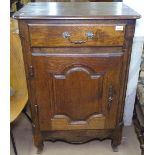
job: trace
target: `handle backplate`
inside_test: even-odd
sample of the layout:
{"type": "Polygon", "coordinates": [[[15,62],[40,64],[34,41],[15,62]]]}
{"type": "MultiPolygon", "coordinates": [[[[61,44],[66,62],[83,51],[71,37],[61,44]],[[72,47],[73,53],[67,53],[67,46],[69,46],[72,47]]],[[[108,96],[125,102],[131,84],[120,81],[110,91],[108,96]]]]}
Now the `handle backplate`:
{"type": "Polygon", "coordinates": [[[86,32],[85,36],[86,34],[86,39],[84,40],[78,40],[72,41],[70,37],[71,37],[70,33],[68,32],[63,32],[62,36],[63,36],[64,39],[68,39],[70,43],[77,44],[82,44],[87,42],[89,40],[87,39],[92,39],[94,36],[93,32],[86,32]]]}

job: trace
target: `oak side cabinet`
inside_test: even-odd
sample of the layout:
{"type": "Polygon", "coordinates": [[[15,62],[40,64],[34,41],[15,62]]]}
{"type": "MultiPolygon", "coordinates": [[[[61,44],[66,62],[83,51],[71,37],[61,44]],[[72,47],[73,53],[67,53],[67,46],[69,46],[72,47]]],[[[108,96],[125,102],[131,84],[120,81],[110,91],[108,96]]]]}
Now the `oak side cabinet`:
{"type": "Polygon", "coordinates": [[[121,2],[64,2],[39,2],[29,3],[20,10],[14,14],[14,18],[18,20],[20,34],[22,45],[29,97],[31,113],[33,122],[32,124],[34,139],[34,143],[39,152],[43,150],[43,141],[48,140],[54,141],[61,140],[72,143],[83,143],[93,139],[103,140],[108,138],[112,140],[112,148],[116,151],[117,146],[121,143],[122,130],[123,124],[123,114],[127,83],[129,66],[136,19],[140,18],[139,14],[121,2]]]}

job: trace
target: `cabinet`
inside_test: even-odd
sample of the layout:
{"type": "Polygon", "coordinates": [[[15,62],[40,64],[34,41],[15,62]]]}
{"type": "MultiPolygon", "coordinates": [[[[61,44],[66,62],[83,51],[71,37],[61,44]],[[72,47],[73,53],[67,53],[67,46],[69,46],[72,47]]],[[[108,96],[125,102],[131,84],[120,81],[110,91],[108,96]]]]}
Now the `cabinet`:
{"type": "Polygon", "coordinates": [[[140,17],[136,12],[126,6],[122,3],[91,3],[87,2],[67,3],[47,3],[30,3],[14,14],[14,18],[18,19],[20,35],[22,43],[27,82],[32,118],[33,122],[32,126],[33,128],[34,142],[40,152],[43,147],[43,141],[48,140],[63,140],[72,143],[82,143],[94,139],[102,140],[106,138],[112,139],[112,147],[114,148],[121,143],[121,136],[123,124],[122,120],[129,65],[133,38],[136,19],[140,17]]]}

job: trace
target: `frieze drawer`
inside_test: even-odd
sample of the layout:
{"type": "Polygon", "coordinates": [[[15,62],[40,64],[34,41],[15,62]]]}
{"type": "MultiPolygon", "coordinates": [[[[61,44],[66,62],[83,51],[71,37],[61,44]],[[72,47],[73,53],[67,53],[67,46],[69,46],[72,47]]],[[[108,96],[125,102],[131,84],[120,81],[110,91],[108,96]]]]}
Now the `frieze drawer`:
{"type": "Polygon", "coordinates": [[[71,24],[73,25],[63,24],[52,25],[50,24],[39,24],[37,25],[29,25],[29,29],[31,45],[33,47],[63,47],[67,46],[67,47],[71,46],[75,47],[84,46],[122,46],[124,42],[124,39],[125,25],[94,25],[92,24],[86,25],[81,24],[79,25],[71,24]],[[40,35],[43,34],[45,35],[40,35]]]}

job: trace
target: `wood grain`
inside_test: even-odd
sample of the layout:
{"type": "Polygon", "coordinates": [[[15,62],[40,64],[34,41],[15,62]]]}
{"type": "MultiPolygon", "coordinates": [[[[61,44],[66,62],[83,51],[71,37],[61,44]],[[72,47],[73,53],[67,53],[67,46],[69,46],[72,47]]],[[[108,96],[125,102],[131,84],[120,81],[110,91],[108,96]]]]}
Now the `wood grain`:
{"type": "Polygon", "coordinates": [[[19,27],[22,43],[25,67],[28,86],[29,95],[31,103],[31,110],[33,122],[33,127],[34,143],[38,149],[43,149],[43,141],[49,139],[54,140],[64,140],[73,143],[80,143],[97,138],[101,140],[105,138],[112,138],[112,147],[114,148],[121,143],[123,123],[123,117],[124,105],[127,83],[129,66],[136,19],[140,17],[136,12],[121,3],[107,3],[76,3],[76,8],[74,3],[41,3],[29,4],[13,16],[19,20],[19,27]],[[70,39],[73,41],[86,39],[85,36],[86,31],[93,31],[95,37],[90,39],[84,44],[76,45],[72,45],[69,40],[62,37],[62,33],[66,31],[70,33],[70,39]],[[123,31],[115,31],[116,26],[124,26],[123,31]]]}
{"type": "Polygon", "coordinates": [[[19,19],[135,19],[140,18],[140,15],[132,9],[120,2],[99,2],[101,3],[95,2],[69,2],[48,2],[50,3],[44,2],[37,2],[35,3],[29,3],[23,8],[16,13],[14,14],[14,18],[19,19]]]}
{"type": "Polygon", "coordinates": [[[29,27],[31,44],[32,47],[59,47],[70,46],[79,47],[86,46],[122,46],[123,44],[124,39],[125,25],[112,25],[108,24],[104,25],[100,25],[80,24],[80,25],[75,24],[69,25],[71,24],[52,24],[54,25],[48,24],[44,24],[32,25],[32,23],[29,27]],[[91,32],[94,34],[93,38],[87,39],[86,34],[87,32],[91,32]],[[64,32],[68,32],[71,36],[70,35],[70,40],[66,38],[63,38],[63,34],[64,32]],[[71,43],[72,40],[72,42],[79,41],[86,41],[86,43],[79,44],[71,43]],[[120,31],[116,31],[116,26],[122,26],[122,30],[120,31]],[[45,35],[40,35],[40,34],[44,34],[45,35]]]}
{"type": "Polygon", "coordinates": [[[87,129],[104,129],[105,127],[105,119],[104,115],[100,114],[95,114],[97,115],[93,115],[89,117],[89,118],[84,121],[71,121],[69,117],[62,115],[55,115],[53,119],[52,120],[51,124],[52,126],[52,130],[70,130],[87,129]]]}
{"type": "Polygon", "coordinates": [[[106,115],[105,128],[112,128],[116,126],[115,121],[116,113],[115,109],[118,103],[117,99],[119,96],[119,90],[121,69],[122,56],[104,57],[104,55],[99,57],[92,56],[92,58],[82,54],[75,57],[73,53],[70,57],[62,57],[62,55],[52,56],[33,56],[33,64],[35,72],[35,85],[37,100],[37,104],[39,105],[40,127],[43,130],[47,130],[51,129],[51,120],[55,115],[60,114],[64,114],[71,117],[71,119],[76,120],[84,120],[92,114],[100,113],[106,115]],[[108,104],[108,90],[111,84],[114,88],[115,92],[113,98],[114,102],[109,113],[107,108],[108,104]]]}

